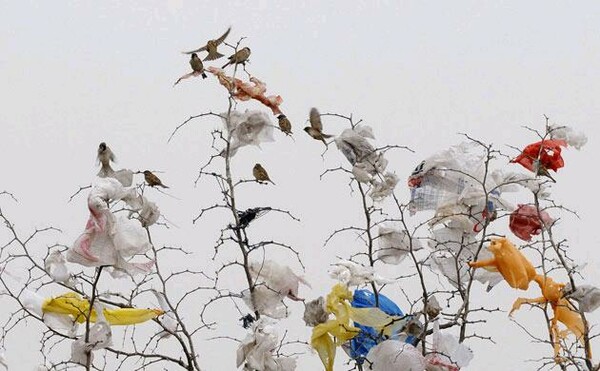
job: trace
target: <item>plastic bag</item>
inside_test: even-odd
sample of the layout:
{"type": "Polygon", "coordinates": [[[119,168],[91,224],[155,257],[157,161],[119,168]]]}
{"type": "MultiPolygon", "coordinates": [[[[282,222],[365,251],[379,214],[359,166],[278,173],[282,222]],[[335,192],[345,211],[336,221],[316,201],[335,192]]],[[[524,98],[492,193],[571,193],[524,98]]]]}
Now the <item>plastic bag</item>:
{"type": "Polygon", "coordinates": [[[148,261],[144,263],[137,263],[129,261],[134,255],[143,254],[151,248],[147,234],[139,222],[122,216],[117,218],[109,209],[109,202],[124,199],[130,199],[131,190],[125,190],[119,182],[111,178],[105,178],[99,180],[92,189],[88,197],[88,207],[90,214],[85,230],[67,251],[66,260],[86,266],[96,266],[111,265],[115,271],[123,271],[130,275],[149,272],[155,261],[148,261]]]}
{"type": "Polygon", "coordinates": [[[380,343],[369,351],[367,358],[369,367],[368,370],[377,371],[390,371],[394,370],[411,371],[424,371],[426,367],[426,363],[424,358],[420,351],[410,344],[395,340],[387,340],[380,343]]]}
{"type": "Polygon", "coordinates": [[[259,147],[261,143],[274,141],[273,132],[274,132],[273,125],[268,115],[261,111],[254,110],[242,113],[238,111],[232,111],[229,116],[229,120],[227,120],[227,113],[222,113],[221,117],[231,137],[230,150],[230,156],[236,155],[238,149],[244,146],[251,145],[259,147]]]}
{"type": "MultiPolygon", "coordinates": [[[[356,360],[360,363],[364,363],[364,358],[372,347],[384,340],[378,332],[373,327],[365,326],[355,322],[354,324],[361,332],[350,341],[350,357],[356,360]]],[[[356,289],[354,293],[353,299],[351,303],[352,307],[357,308],[371,308],[375,307],[375,295],[370,291],[356,289]]],[[[400,308],[391,300],[382,294],[378,294],[378,307],[386,314],[394,316],[402,316],[404,315],[400,308]]],[[[410,343],[415,340],[412,336],[405,341],[410,343]]],[[[390,337],[393,339],[398,339],[397,332],[390,337]]]]}
{"type": "Polygon", "coordinates": [[[514,163],[518,163],[527,169],[534,172],[539,171],[539,168],[546,170],[552,170],[556,172],[558,169],[564,166],[564,161],[561,155],[561,147],[566,147],[568,143],[564,140],[558,139],[549,139],[527,145],[523,150],[523,152],[510,162],[514,163]]]}
{"type": "Polygon", "coordinates": [[[412,249],[412,251],[417,251],[423,248],[420,241],[414,238],[412,239],[407,235],[406,231],[397,229],[390,226],[384,225],[379,227],[377,239],[379,248],[376,253],[378,259],[387,264],[400,264],[412,249]]]}
{"type": "Polygon", "coordinates": [[[586,144],[588,139],[583,132],[577,132],[570,127],[566,126],[559,126],[551,125],[549,129],[551,138],[558,140],[564,140],[570,146],[575,147],[578,151],[586,144]]]}
{"type": "Polygon", "coordinates": [[[578,285],[576,290],[573,292],[570,283],[568,283],[563,290],[565,293],[569,293],[567,297],[574,300],[578,302],[580,310],[587,312],[592,312],[596,310],[600,305],[600,289],[591,285],[578,285]]]}
{"type": "Polygon", "coordinates": [[[244,365],[244,370],[281,371],[294,371],[296,364],[295,359],[286,357],[279,358],[275,358],[272,352],[278,347],[278,339],[275,330],[270,321],[262,318],[253,325],[252,333],[248,334],[242,341],[239,346],[237,352],[236,363],[237,367],[244,365]]]}
{"type": "Polygon", "coordinates": [[[519,204],[517,209],[511,213],[509,221],[509,228],[516,236],[525,241],[530,241],[533,235],[537,235],[541,233],[544,225],[548,226],[553,223],[553,220],[548,213],[542,210],[538,211],[536,207],[532,205],[525,205],[519,204]]]}
{"type": "Polygon", "coordinates": [[[467,366],[474,357],[472,350],[463,344],[458,342],[458,339],[454,336],[450,334],[443,334],[440,330],[438,321],[433,321],[433,346],[432,353],[427,354],[425,357],[427,361],[427,371],[457,371],[461,368],[467,366]]]}
{"type": "Polygon", "coordinates": [[[331,277],[348,286],[358,286],[374,282],[381,284],[392,283],[396,281],[381,277],[375,273],[373,267],[367,266],[363,266],[357,263],[347,260],[341,260],[331,266],[328,272],[331,277]]]}

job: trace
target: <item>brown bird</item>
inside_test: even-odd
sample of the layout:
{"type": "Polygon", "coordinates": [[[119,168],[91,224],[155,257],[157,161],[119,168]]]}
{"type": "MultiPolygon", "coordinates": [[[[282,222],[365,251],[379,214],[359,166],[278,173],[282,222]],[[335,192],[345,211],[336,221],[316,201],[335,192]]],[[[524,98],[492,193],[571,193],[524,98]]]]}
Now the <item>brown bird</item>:
{"type": "Polygon", "coordinates": [[[218,38],[213,40],[209,40],[205,45],[193,51],[183,52],[185,54],[190,54],[195,53],[207,50],[208,54],[204,60],[205,61],[209,61],[213,60],[218,59],[224,56],[224,55],[218,52],[217,48],[220,44],[224,42],[230,31],[232,27],[229,27],[223,35],[218,38]]]}
{"type": "Polygon", "coordinates": [[[97,175],[100,177],[106,177],[114,174],[114,170],[110,167],[110,161],[115,162],[115,156],[111,149],[107,146],[105,142],[100,142],[97,152],[97,160],[101,165],[101,169],[97,175]]]}
{"type": "Polygon", "coordinates": [[[539,159],[537,159],[533,161],[533,169],[536,175],[539,176],[544,176],[549,178],[552,182],[556,183],[555,179],[551,176],[546,167],[541,163],[539,159]]]}
{"type": "Polygon", "coordinates": [[[270,179],[268,174],[266,170],[258,163],[254,165],[253,172],[253,176],[255,177],[256,181],[260,183],[265,182],[270,182],[275,185],[275,183],[270,179]]]}
{"type": "Polygon", "coordinates": [[[158,186],[165,188],[169,188],[168,186],[164,185],[160,179],[154,174],[150,171],[146,170],[143,172],[145,180],[149,186],[153,187],[158,186]]]}
{"type": "Polygon", "coordinates": [[[304,129],[310,136],[316,140],[320,140],[327,146],[328,144],[325,139],[333,136],[331,135],[325,134],[322,132],[323,126],[321,121],[320,114],[317,109],[313,107],[310,112],[309,117],[310,126],[305,127],[304,129]]]}
{"type": "Polygon", "coordinates": [[[276,117],[278,118],[278,123],[281,130],[283,132],[287,135],[291,135],[292,134],[291,129],[292,128],[291,124],[289,120],[283,113],[276,117]]]}
{"type": "Polygon", "coordinates": [[[192,53],[191,58],[189,63],[195,73],[201,73],[203,79],[207,78],[207,76],[204,71],[204,67],[202,61],[197,55],[196,53],[192,53]]]}
{"type": "Polygon", "coordinates": [[[222,68],[223,69],[227,67],[228,65],[233,64],[242,64],[245,68],[245,63],[247,62],[249,57],[251,53],[251,51],[249,47],[244,47],[229,57],[228,56],[229,62],[225,64],[222,68]]]}

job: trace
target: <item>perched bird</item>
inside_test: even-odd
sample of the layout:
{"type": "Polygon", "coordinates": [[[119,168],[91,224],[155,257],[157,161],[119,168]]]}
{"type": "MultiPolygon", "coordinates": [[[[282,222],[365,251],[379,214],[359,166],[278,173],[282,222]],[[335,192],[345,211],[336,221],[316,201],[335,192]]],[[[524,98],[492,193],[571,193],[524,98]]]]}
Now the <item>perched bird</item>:
{"type": "Polygon", "coordinates": [[[105,142],[100,142],[97,152],[97,160],[101,165],[101,169],[97,175],[100,177],[106,177],[114,174],[114,170],[110,167],[110,161],[115,162],[115,156],[111,149],[107,146],[105,142]]]}
{"type": "Polygon", "coordinates": [[[287,135],[291,135],[292,134],[291,129],[292,128],[291,124],[289,120],[284,114],[279,114],[281,115],[277,116],[278,120],[279,128],[280,126],[281,131],[287,135]]]}
{"type": "Polygon", "coordinates": [[[202,61],[197,55],[196,53],[192,53],[191,58],[189,63],[195,73],[201,73],[203,79],[207,78],[207,76],[204,71],[204,67],[202,61]]]}
{"type": "Polygon", "coordinates": [[[244,47],[229,57],[228,56],[229,62],[225,64],[222,68],[223,69],[227,67],[228,65],[233,64],[242,64],[245,68],[245,63],[247,62],[249,57],[251,53],[251,51],[249,47],[244,47]]]}
{"type": "Polygon", "coordinates": [[[256,181],[260,183],[263,182],[270,182],[275,185],[275,183],[270,179],[268,174],[266,170],[258,163],[254,165],[253,172],[253,176],[255,177],[256,181]]]}
{"type": "Polygon", "coordinates": [[[154,174],[150,171],[146,170],[143,172],[145,180],[149,186],[153,187],[158,186],[165,188],[169,188],[168,186],[164,185],[160,179],[154,174]]]}
{"type": "Polygon", "coordinates": [[[224,42],[230,31],[232,27],[229,27],[223,35],[218,38],[213,40],[209,40],[205,45],[195,50],[187,52],[182,52],[185,54],[191,54],[207,50],[208,54],[204,59],[204,61],[210,61],[218,59],[224,56],[224,55],[218,52],[217,48],[220,44],[224,42]]]}
{"type": "Polygon", "coordinates": [[[551,176],[547,168],[543,165],[539,159],[537,159],[533,161],[533,169],[536,175],[539,176],[544,176],[548,178],[553,182],[556,183],[555,179],[551,176]]]}
{"type": "Polygon", "coordinates": [[[310,136],[316,140],[320,140],[327,146],[328,144],[325,139],[333,136],[326,134],[322,133],[323,127],[321,120],[320,115],[317,109],[313,107],[310,112],[309,118],[310,126],[305,127],[304,129],[310,136]]]}

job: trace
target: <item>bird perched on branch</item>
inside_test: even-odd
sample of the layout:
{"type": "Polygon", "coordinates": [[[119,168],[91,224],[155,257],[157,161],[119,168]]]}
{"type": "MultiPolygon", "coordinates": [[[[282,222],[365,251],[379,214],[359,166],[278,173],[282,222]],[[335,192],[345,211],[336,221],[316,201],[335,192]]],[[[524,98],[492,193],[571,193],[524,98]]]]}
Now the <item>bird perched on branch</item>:
{"type": "Polygon", "coordinates": [[[198,57],[196,53],[192,53],[191,58],[189,63],[192,68],[194,72],[199,73],[201,74],[203,79],[207,78],[207,76],[204,71],[204,68],[202,60],[198,57]]]}
{"type": "Polygon", "coordinates": [[[278,120],[279,128],[280,126],[281,131],[287,135],[291,135],[292,134],[291,129],[292,128],[291,123],[287,117],[283,114],[279,114],[281,115],[277,116],[278,120]]]}
{"type": "Polygon", "coordinates": [[[223,69],[232,64],[242,64],[245,68],[245,63],[247,62],[249,57],[251,53],[251,51],[249,47],[244,47],[236,52],[232,55],[228,57],[229,61],[229,62],[225,64],[222,68],[223,69]]]}
{"type": "Polygon", "coordinates": [[[110,161],[115,162],[115,156],[111,149],[109,148],[105,142],[100,142],[97,152],[97,160],[101,165],[101,169],[97,175],[100,177],[104,177],[112,175],[114,172],[110,165],[110,161]]]}
{"type": "Polygon", "coordinates": [[[223,35],[218,38],[213,40],[209,40],[205,45],[193,51],[183,52],[185,54],[191,54],[207,50],[208,54],[204,59],[204,61],[209,61],[218,59],[224,56],[224,55],[218,52],[217,49],[220,44],[223,43],[226,38],[231,30],[230,26],[223,35]]]}
{"type": "Polygon", "coordinates": [[[146,170],[143,172],[145,180],[148,185],[152,187],[159,186],[163,188],[169,188],[168,186],[164,185],[160,179],[154,174],[150,171],[146,170]]]}
{"type": "Polygon", "coordinates": [[[556,183],[555,179],[551,176],[548,170],[541,162],[539,159],[537,159],[533,161],[533,169],[536,175],[539,176],[544,176],[548,178],[553,182],[556,183]]]}
{"type": "Polygon", "coordinates": [[[258,163],[254,165],[253,172],[253,176],[255,177],[256,181],[260,183],[263,182],[270,182],[275,185],[275,183],[270,179],[268,174],[266,170],[263,166],[258,163]]]}
{"type": "Polygon", "coordinates": [[[321,121],[320,114],[317,109],[313,107],[310,112],[309,117],[310,126],[305,127],[304,129],[313,139],[322,141],[327,147],[328,144],[325,139],[332,137],[332,135],[325,134],[322,132],[323,126],[321,121]]]}

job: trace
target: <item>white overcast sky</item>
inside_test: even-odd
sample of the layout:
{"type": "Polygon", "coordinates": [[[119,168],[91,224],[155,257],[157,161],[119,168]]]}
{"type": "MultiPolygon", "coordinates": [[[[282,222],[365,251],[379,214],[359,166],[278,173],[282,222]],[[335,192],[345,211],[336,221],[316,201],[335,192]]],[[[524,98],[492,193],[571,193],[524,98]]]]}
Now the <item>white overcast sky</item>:
{"type": "MultiPolygon", "coordinates": [[[[225,90],[213,79],[187,79],[174,88],[172,83],[189,69],[188,58],[180,52],[194,48],[232,26],[229,42],[245,36],[244,43],[253,49],[248,71],[267,83],[268,92],[283,96],[282,108],[294,124],[295,142],[275,132],[277,142],[264,145],[262,151],[249,147],[235,157],[234,170],[239,176],[250,177],[252,164],[260,162],[267,167],[277,187],[250,186],[240,194],[241,208],[265,204],[290,209],[303,220],[301,225],[277,216],[264,220],[261,232],[293,243],[302,254],[313,289],[302,288],[301,294],[309,299],[326,294],[333,282],[324,272],[336,256],[348,257],[358,246],[353,238],[321,248],[325,237],[336,228],[361,221],[359,200],[350,196],[346,178],[336,175],[319,182],[319,174],[328,166],[337,166],[345,161],[334,148],[321,160],[322,145],[301,132],[310,108],[353,115],[373,127],[378,144],[405,144],[417,152],[397,154],[389,165],[401,178],[400,195],[407,197],[404,180],[423,157],[461,141],[460,132],[493,143],[512,155],[508,144],[520,147],[536,139],[522,125],[543,129],[544,113],[556,124],[565,124],[586,132],[590,141],[580,152],[570,147],[563,152],[566,166],[559,171],[554,194],[558,201],[579,212],[580,220],[566,216],[559,232],[571,241],[574,257],[589,263],[585,271],[591,283],[599,284],[597,217],[598,206],[596,162],[600,159],[598,119],[600,114],[600,3],[593,1],[566,2],[548,1],[294,1],[110,1],[98,2],[0,1],[0,152],[2,174],[0,188],[14,193],[20,204],[10,207],[12,219],[23,232],[51,224],[64,232],[50,240],[68,245],[82,232],[87,215],[84,195],[67,204],[68,197],[80,186],[91,183],[96,173],[95,152],[99,142],[106,141],[117,155],[118,167],[157,170],[178,200],[154,192],[153,196],[169,220],[180,227],[156,232],[162,244],[178,244],[196,252],[195,258],[203,269],[213,270],[216,266],[206,258],[227,216],[219,213],[192,227],[191,221],[201,207],[213,205],[219,198],[213,183],[193,184],[198,168],[209,156],[210,130],[221,124],[210,119],[190,123],[167,145],[167,139],[175,126],[194,113],[226,110],[225,90]]],[[[532,345],[529,338],[501,312],[481,331],[495,338],[497,345],[474,341],[475,358],[468,370],[527,370],[536,368],[525,359],[549,355],[549,347],[532,345]]],[[[235,345],[219,340],[200,344],[201,363],[207,370],[234,369],[235,345]]],[[[30,369],[37,361],[29,357],[32,345],[21,338],[6,346],[12,369],[30,369]]],[[[477,300],[492,300],[506,310],[516,295],[535,297],[539,292],[518,293],[503,284],[477,300]]],[[[225,324],[219,335],[243,336],[234,310],[223,308],[214,315],[225,324]]],[[[309,330],[301,326],[302,306],[294,304],[289,337],[309,339],[309,330]]],[[[318,357],[307,353],[299,359],[299,370],[319,369],[318,357]]],[[[539,312],[517,317],[544,337],[544,329],[531,323],[541,321],[539,312]]],[[[326,119],[324,131],[338,134],[346,127],[340,120],[326,119]]],[[[272,255],[298,269],[289,256],[272,255]]],[[[347,369],[339,356],[336,370],[347,369]]],[[[400,300],[398,291],[389,290],[390,296],[400,300]]],[[[241,108],[261,108],[255,102],[241,108]]]]}

